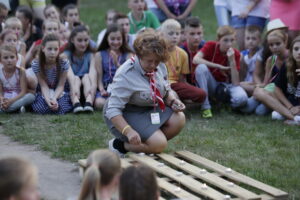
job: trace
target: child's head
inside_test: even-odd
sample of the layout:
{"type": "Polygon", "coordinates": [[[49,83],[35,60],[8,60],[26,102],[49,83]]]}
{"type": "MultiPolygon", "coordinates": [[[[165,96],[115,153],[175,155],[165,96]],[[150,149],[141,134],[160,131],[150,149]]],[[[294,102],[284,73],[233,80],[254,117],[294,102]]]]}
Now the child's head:
{"type": "Polygon", "coordinates": [[[228,49],[233,47],[233,46],[235,42],[236,37],[236,33],[234,29],[232,27],[228,26],[222,26],[217,29],[217,41],[219,42],[220,46],[220,51],[223,52],[227,52],[228,49]]]}
{"type": "Polygon", "coordinates": [[[8,18],[5,22],[5,29],[12,30],[16,35],[17,33],[18,38],[22,35],[23,31],[22,30],[22,24],[20,20],[18,18],[14,17],[12,17],[8,18]]]}
{"type": "Polygon", "coordinates": [[[181,26],[179,22],[173,19],[168,19],[161,25],[161,29],[160,29],[164,36],[170,43],[171,47],[175,47],[180,41],[181,30],[181,26]]]}
{"type": "Polygon", "coordinates": [[[90,38],[88,29],[84,26],[83,26],[79,25],[81,26],[76,26],[72,31],[69,38],[68,45],[68,49],[72,52],[78,51],[77,52],[82,54],[86,52],[87,50],[91,50],[90,43],[90,38]]]}
{"type": "Polygon", "coordinates": [[[267,36],[267,41],[270,51],[275,55],[284,55],[286,49],[287,39],[288,39],[286,34],[284,34],[284,32],[280,30],[274,30],[270,32],[269,32],[267,36]]]}
{"type": "Polygon", "coordinates": [[[54,34],[47,34],[49,35],[45,35],[43,39],[42,38],[41,49],[39,52],[39,62],[42,69],[44,69],[46,62],[51,63],[58,63],[59,51],[60,44],[58,36],[54,34]]]}
{"type": "Polygon", "coordinates": [[[16,47],[15,46],[3,45],[0,48],[0,61],[3,65],[5,68],[14,69],[16,66],[17,60],[18,60],[16,47]]]}
{"type": "Polygon", "coordinates": [[[51,33],[59,35],[57,34],[59,34],[60,26],[60,22],[56,20],[47,19],[45,20],[44,20],[42,28],[43,30],[44,35],[51,34],[51,33]]]}
{"type": "Polygon", "coordinates": [[[68,22],[72,27],[75,24],[73,23],[78,23],[80,22],[79,11],[77,6],[73,4],[69,4],[65,6],[62,11],[64,21],[68,22]]]}
{"type": "Polygon", "coordinates": [[[37,171],[36,167],[29,162],[23,159],[10,157],[11,158],[4,158],[0,160],[0,199],[3,200],[15,199],[22,200],[39,200],[39,193],[37,189],[37,171]]]}
{"type": "Polygon", "coordinates": [[[296,86],[296,85],[300,79],[300,78],[298,75],[297,77],[296,69],[300,69],[300,36],[297,36],[291,43],[289,51],[289,56],[286,63],[287,70],[287,74],[288,82],[292,85],[296,86]]]}
{"type": "Polygon", "coordinates": [[[254,26],[249,26],[246,28],[245,35],[245,45],[246,49],[253,50],[257,49],[259,47],[261,40],[261,31],[260,27],[254,26]]]}
{"type": "Polygon", "coordinates": [[[113,23],[114,23],[114,18],[116,14],[116,11],[112,9],[111,9],[107,11],[105,17],[106,24],[107,26],[113,23]]]}
{"type": "Polygon", "coordinates": [[[146,4],[144,0],[128,0],[128,7],[131,11],[133,13],[137,13],[135,14],[142,13],[144,11],[146,4]]]}
{"type": "Polygon", "coordinates": [[[140,165],[136,166],[131,166],[125,169],[122,174],[120,178],[120,182],[119,191],[120,199],[125,200],[158,200],[159,198],[159,191],[157,182],[156,178],[156,174],[152,169],[147,166],[143,165],[140,165]]]}
{"type": "Polygon", "coordinates": [[[105,50],[109,49],[111,50],[120,51],[123,53],[130,51],[128,48],[125,37],[125,35],[121,27],[116,24],[112,24],[107,27],[107,30],[101,43],[98,50],[105,50]]]}
{"type": "Polygon", "coordinates": [[[4,30],[1,34],[0,36],[1,44],[4,45],[8,45],[16,47],[17,45],[18,37],[16,33],[14,31],[7,29],[8,30],[4,30]]]}
{"type": "Polygon", "coordinates": [[[185,22],[185,29],[184,27],[185,37],[187,42],[189,46],[198,47],[201,42],[203,39],[203,26],[202,26],[199,18],[197,17],[188,17],[185,22]]]}
{"type": "Polygon", "coordinates": [[[44,9],[44,13],[45,19],[49,19],[53,20],[60,21],[60,14],[57,8],[52,4],[48,4],[44,9]]]}
{"type": "Polygon", "coordinates": [[[0,24],[3,23],[6,18],[8,14],[8,10],[6,6],[1,1],[0,3],[0,24]]]}
{"type": "Polygon", "coordinates": [[[33,14],[31,9],[27,6],[19,6],[17,9],[16,13],[16,17],[21,21],[23,30],[25,30],[29,24],[33,24],[33,14]]]}
{"type": "Polygon", "coordinates": [[[99,191],[103,186],[107,186],[112,184],[117,187],[119,180],[119,174],[121,170],[121,165],[119,157],[114,153],[108,150],[95,150],[88,156],[87,163],[87,168],[85,172],[80,193],[79,200],[91,199],[89,198],[93,197],[99,200],[99,191]]]}
{"type": "Polygon", "coordinates": [[[121,26],[123,30],[126,35],[130,32],[130,21],[127,15],[120,13],[116,13],[114,17],[114,22],[118,24],[120,26],[121,26]]]}
{"type": "Polygon", "coordinates": [[[60,24],[59,35],[60,40],[63,41],[68,41],[68,40],[70,36],[70,31],[66,26],[65,24],[60,24]]]}

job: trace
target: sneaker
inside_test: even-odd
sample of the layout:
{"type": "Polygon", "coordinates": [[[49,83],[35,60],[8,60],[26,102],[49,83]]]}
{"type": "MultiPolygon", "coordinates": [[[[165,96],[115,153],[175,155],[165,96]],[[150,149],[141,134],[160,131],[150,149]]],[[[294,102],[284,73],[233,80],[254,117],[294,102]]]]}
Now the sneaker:
{"type": "Polygon", "coordinates": [[[120,158],[124,158],[125,156],[126,155],[122,153],[117,149],[113,146],[114,142],[114,140],[117,138],[112,138],[114,139],[109,140],[108,144],[109,148],[109,150],[117,154],[120,158]]]}
{"type": "Polygon", "coordinates": [[[88,102],[86,102],[83,108],[83,111],[86,112],[94,112],[94,110],[92,104],[88,102]]]}
{"type": "Polygon", "coordinates": [[[202,111],[202,117],[205,118],[212,118],[213,116],[211,110],[212,109],[206,109],[202,111]]]}
{"type": "Polygon", "coordinates": [[[25,113],[26,111],[25,107],[23,106],[22,105],[19,111],[21,113],[25,113]]]}
{"type": "Polygon", "coordinates": [[[75,103],[73,107],[73,113],[76,113],[83,112],[83,108],[79,102],[77,103],[75,103]]]}
{"type": "Polygon", "coordinates": [[[271,115],[272,119],[275,120],[284,120],[285,118],[285,117],[281,115],[281,114],[276,111],[273,111],[271,115]]]}

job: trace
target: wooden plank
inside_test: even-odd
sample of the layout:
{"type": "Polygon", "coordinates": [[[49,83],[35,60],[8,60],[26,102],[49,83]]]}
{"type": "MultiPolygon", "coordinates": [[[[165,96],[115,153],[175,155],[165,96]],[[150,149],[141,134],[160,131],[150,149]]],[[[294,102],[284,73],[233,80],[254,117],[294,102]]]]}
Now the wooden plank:
{"type": "Polygon", "coordinates": [[[191,190],[205,197],[208,197],[212,199],[224,199],[225,195],[217,191],[210,187],[203,184],[203,183],[183,174],[180,174],[180,176],[178,176],[179,172],[175,170],[170,167],[163,164],[146,155],[142,156],[132,154],[131,153],[130,158],[144,164],[148,166],[157,172],[174,180],[187,187],[191,190]]]}
{"type": "Polygon", "coordinates": [[[229,168],[227,168],[219,164],[209,160],[196,154],[192,153],[188,151],[177,151],[176,154],[187,160],[194,162],[201,165],[210,170],[212,170],[216,172],[221,174],[221,175],[229,178],[235,181],[243,183],[263,191],[279,199],[284,199],[288,197],[288,193],[285,192],[274,187],[268,185],[256,180],[244,175],[237,172],[229,168]]]}
{"type": "Polygon", "coordinates": [[[202,199],[188,192],[181,188],[177,187],[177,186],[170,183],[166,181],[162,178],[160,178],[158,177],[157,179],[159,187],[162,189],[167,191],[180,199],[185,200],[200,200],[202,199]]]}
{"type": "Polygon", "coordinates": [[[171,155],[167,154],[158,154],[157,156],[179,168],[202,180],[215,186],[234,195],[235,196],[245,199],[252,200],[260,200],[261,198],[257,195],[256,194],[245,189],[233,183],[223,179],[193,165],[189,163],[187,163],[171,155]]]}

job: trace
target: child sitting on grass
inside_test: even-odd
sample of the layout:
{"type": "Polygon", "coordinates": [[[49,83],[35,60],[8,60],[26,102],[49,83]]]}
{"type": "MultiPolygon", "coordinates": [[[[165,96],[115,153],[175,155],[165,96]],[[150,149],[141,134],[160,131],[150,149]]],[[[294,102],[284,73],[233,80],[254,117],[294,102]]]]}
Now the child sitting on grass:
{"type": "Polygon", "coordinates": [[[25,106],[30,105],[34,101],[35,97],[32,93],[27,93],[27,89],[26,76],[25,69],[16,67],[17,59],[17,52],[15,46],[1,46],[0,53],[0,64],[1,62],[0,69],[0,113],[7,112],[13,112],[17,111],[24,112],[25,106]]]}
{"type": "Polygon", "coordinates": [[[65,90],[65,85],[67,82],[67,75],[70,65],[69,61],[63,55],[59,53],[59,37],[53,34],[48,34],[43,38],[38,58],[32,62],[32,68],[37,77],[39,86],[38,87],[35,100],[32,104],[32,108],[34,112],[41,114],[64,114],[72,110],[72,106],[69,94],[67,90],[65,90]]]}
{"type": "Polygon", "coordinates": [[[190,73],[189,69],[187,53],[182,49],[177,46],[180,40],[180,35],[181,27],[180,23],[173,19],[168,19],[163,23],[161,27],[161,31],[166,39],[170,42],[170,56],[169,60],[165,63],[167,67],[168,71],[168,78],[170,82],[172,88],[178,95],[181,100],[192,100],[193,102],[202,103],[206,96],[205,92],[202,89],[189,84],[186,80],[186,75],[190,73]]]}

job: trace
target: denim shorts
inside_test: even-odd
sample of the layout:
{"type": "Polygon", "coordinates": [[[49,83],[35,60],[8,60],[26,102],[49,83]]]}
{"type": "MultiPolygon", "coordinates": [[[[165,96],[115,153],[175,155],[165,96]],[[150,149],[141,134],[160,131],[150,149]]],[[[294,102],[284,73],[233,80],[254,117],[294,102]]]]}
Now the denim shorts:
{"type": "Polygon", "coordinates": [[[245,18],[240,18],[237,16],[233,16],[232,15],[231,20],[232,27],[237,28],[242,28],[253,25],[260,27],[262,29],[264,29],[267,19],[262,17],[249,16],[245,18]]]}

